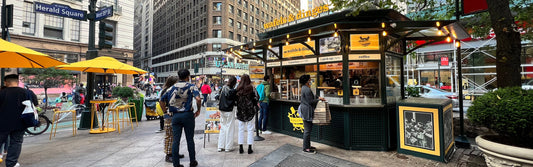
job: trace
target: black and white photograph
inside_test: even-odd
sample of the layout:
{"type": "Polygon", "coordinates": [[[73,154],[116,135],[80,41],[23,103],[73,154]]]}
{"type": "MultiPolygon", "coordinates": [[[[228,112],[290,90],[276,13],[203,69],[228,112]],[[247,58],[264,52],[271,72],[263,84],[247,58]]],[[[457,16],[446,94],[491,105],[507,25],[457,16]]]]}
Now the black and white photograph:
{"type": "Polygon", "coordinates": [[[340,50],[340,45],[341,43],[338,37],[329,37],[327,38],[321,38],[319,42],[320,46],[320,53],[324,53],[339,52],[340,50]]]}
{"type": "Polygon", "coordinates": [[[434,138],[433,113],[421,112],[410,111],[406,110],[404,113],[404,139],[405,145],[420,148],[431,150],[434,150],[434,138]]]}
{"type": "MultiPolygon", "coordinates": [[[[267,59],[270,60],[274,60],[278,59],[278,58],[275,54],[270,51],[268,51],[267,54],[267,59]]],[[[279,54],[279,47],[272,47],[271,50],[275,52],[277,54],[279,54]]]]}
{"type": "Polygon", "coordinates": [[[445,147],[448,147],[453,140],[454,135],[453,134],[453,128],[452,130],[453,124],[453,118],[452,109],[451,107],[446,111],[444,112],[443,117],[443,131],[445,147]]]}

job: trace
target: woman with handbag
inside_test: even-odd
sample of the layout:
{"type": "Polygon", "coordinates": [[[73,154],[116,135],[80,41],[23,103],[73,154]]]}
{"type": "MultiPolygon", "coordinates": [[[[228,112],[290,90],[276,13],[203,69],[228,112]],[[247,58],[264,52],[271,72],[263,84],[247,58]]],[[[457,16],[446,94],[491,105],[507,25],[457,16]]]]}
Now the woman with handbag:
{"type": "Polygon", "coordinates": [[[235,126],[234,128],[235,113],[233,111],[236,100],[236,91],[234,88],[236,84],[236,77],[231,76],[229,80],[226,85],[224,85],[219,94],[219,109],[221,112],[221,116],[220,120],[221,126],[220,133],[218,141],[218,152],[225,151],[227,152],[232,151],[233,143],[234,132],[235,126]]]}
{"type": "MultiPolygon", "coordinates": [[[[164,145],[164,151],[166,155],[165,157],[165,161],[168,162],[172,163],[172,146],[173,138],[171,122],[172,124],[172,118],[170,114],[167,109],[167,111],[163,111],[164,115],[160,118],[164,118],[164,128],[165,132],[164,145]]],[[[164,89],[160,92],[160,96],[161,95],[165,94],[167,90],[168,90],[178,81],[178,77],[174,76],[171,76],[166,79],[165,85],[164,83],[163,88],[164,89]]],[[[182,158],[185,156],[181,153],[178,157],[182,158]]]]}
{"type": "Polygon", "coordinates": [[[238,142],[239,144],[239,153],[243,154],[244,135],[245,127],[248,134],[247,133],[248,154],[253,153],[252,146],[254,140],[253,136],[254,130],[254,123],[250,120],[253,120],[255,113],[259,110],[258,101],[259,97],[255,89],[251,84],[251,81],[249,75],[245,74],[241,77],[241,80],[237,88],[237,117],[239,124],[238,142]]]}
{"type": "Polygon", "coordinates": [[[303,121],[304,126],[303,141],[303,152],[312,154],[316,154],[316,148],[311,146],[310,141],[310,133],[312,130],[313,123],[312,122],[314,114],[314,110],[316,105],[319,100],[325,101],[324,97],[318,97],[318,100],[311,90],[310,87],[311,84],[310,75],[302,75],[299,79],[300,84],[302,85],[301,92],[301,102],[298,108],[298,112],[303,121]]]}

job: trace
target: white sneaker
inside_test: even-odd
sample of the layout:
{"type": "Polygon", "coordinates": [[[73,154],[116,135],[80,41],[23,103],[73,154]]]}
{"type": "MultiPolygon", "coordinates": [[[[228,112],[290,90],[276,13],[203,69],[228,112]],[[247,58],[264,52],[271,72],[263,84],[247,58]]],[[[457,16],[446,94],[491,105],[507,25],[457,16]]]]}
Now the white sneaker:
{"type": "Polygon", "coordinates": [[[262,134],[270,134],[273,133],[267,130],[266,131],[262,131],[262,134]]]}
{"type": "Polygon", "coordinates": [[[14,167],[20,167],[21,166],[18,162],[14,167]]]}

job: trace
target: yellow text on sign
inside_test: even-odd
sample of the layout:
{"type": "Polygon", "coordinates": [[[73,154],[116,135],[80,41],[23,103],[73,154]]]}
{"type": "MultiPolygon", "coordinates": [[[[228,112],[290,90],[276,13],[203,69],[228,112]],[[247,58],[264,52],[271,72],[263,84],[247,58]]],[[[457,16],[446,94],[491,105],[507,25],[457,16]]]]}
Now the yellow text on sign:
{"type": "MultiPolygon", "coordinates": [[[[283,58],[298,57],[302,56],[313,55],[313,53],[309,48],[304,45],[300,43],[294,43],[296,44],[292,44],[285,46],[284,45],[282,49],[283,51],[283,58]]],[[[311,48],[315,49],[315,41],[310,41],[305,43],[312,47],[311,48]]]]}

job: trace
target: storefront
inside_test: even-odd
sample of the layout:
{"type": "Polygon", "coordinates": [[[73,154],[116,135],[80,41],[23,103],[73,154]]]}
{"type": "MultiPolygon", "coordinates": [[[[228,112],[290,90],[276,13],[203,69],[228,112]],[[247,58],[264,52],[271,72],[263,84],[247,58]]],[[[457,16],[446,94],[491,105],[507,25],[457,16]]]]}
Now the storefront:
{"type": "Polygon", "coordinates": [[[416,49],[425,45],[407,47],[410,41],[427,40],[431,43],[461,36],[454,21],[413,21],[396,11],[392,10],[374,10],[361,13],[357,16],[346,16],[351,11],[345,11],[331,14],[308,21],[301,22],[259,34],[261,40],[243,45],[225,49],[227,53],[243,59],[258,59],[266,62],[265,70],[267,75],[271,75],[274,94],[270,104],[268,128],[274,131],[301,138],[303,132],[299,125],[291,123],[291,118],[296,116],[295,111],[299,105],[300,91],[301,85],[297,82],[300,76],[306,74],[310,75],[313,81],[311,87],[315,94],[326,98],[330,105],[332,124],[325,126],[315,126],[312,131],[312,140],[318,142],[350,150],[389,150],[397,147],[397,139],[396,102],[405,97],[403,87],[405,82],[402,76],[404,72],[403,63],[404,56],[416,49]]]}

